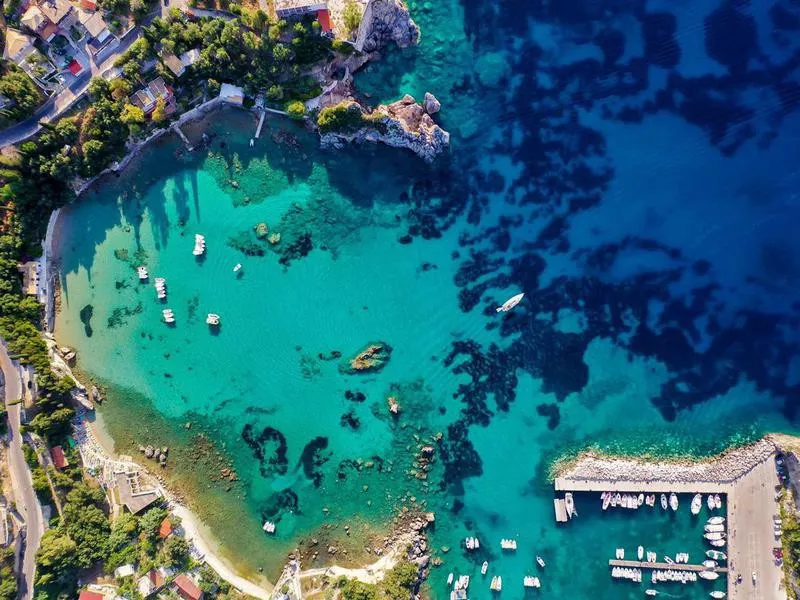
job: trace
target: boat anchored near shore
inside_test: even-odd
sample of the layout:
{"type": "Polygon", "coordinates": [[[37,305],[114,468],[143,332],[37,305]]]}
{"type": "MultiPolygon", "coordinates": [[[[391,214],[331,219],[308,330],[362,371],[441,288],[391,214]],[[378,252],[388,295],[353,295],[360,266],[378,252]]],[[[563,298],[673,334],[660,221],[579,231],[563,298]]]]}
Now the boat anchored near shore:
{"type": "Polygon", "coordinates": [[[198,257],[204,254],[206,248],[205,237],[200,234],[195,234],[195,243],[193,251],[194,256],[198,257]]]}

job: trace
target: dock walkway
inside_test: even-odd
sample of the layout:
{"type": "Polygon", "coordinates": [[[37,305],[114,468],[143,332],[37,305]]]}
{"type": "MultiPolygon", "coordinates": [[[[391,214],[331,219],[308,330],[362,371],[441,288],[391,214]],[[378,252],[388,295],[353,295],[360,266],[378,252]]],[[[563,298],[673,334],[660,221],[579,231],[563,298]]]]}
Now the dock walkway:
{"type": "MultiPolygon", "coordinates": [[[[654,563],[630,560],[609,559],[609,567],[618,567],[662,570],[685,571],[690,571],[697,572],[709,570],[702,565],[687,564],[679,563],[672,564],[666,563],[654,563]]],[[[717,567],[711,570],[720,573],[727,573],[728,569],[724,567],[717,567]]]]}

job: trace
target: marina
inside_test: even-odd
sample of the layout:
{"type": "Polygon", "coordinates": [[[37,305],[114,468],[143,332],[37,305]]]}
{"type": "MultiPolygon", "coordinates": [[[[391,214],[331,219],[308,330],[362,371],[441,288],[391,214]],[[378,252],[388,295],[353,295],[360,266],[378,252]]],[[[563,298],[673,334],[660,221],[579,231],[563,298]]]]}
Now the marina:
{"type": "Polygon", "coordinates": [[[601,514],[611,513],[610,508],[633,508],[637,514],[649,506],[647,513],[665,515],[687,513],[696,524],[693,529],[708,547],[702,561],[688,562],[689,553],[679,552],[674,560],[668,556],[658,563],[656,552],[646,551],[647,561],[641,561],[646,549],[639,545],[636,553],[640,560],[626,560],[624,548],[617,548],[615,558],[607,561],[613,578],[641,582],[641,571],[650,570],[652,583],[666,582],[695,583],[699,578],[710,582],[726,576],[726,591],[714,590],[714,597],[760,599],[785,597],[780,590],[781,572],[771,559],[774,543],[772,515],[778,512],[775,491],[776,478],[773,460],[778,450],[772,439],[766,438],[753,444],[733,450],[707,462],[678,464],[665,462],[655,463],[630,459],[613,459],[587,454],[580,458],[555,479],[556,492],[571,493],[578,502],[586,501],[600,491],[601,514]],[[660,494],[660,508],[651,506],[648,495],[660,494]],[[638,500],[646,494],[644,508],[638,500]]]}

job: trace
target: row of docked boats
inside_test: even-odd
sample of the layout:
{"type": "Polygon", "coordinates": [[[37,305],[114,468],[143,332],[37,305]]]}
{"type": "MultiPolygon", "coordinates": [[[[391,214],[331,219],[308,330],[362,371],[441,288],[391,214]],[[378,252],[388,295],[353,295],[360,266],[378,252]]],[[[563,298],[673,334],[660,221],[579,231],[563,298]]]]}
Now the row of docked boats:
{"type": "Polygon", "coordinates": [[[642,580],[642,570],[637,568],[621,567],[612,567],[611,576],[616,579],[623,579],[632,581],[639,584],[642,580]]]}
{"type": "Polygon", "coordinates": [[[712,547],[724,547],[726,543],[726,530],[725,519],[719,515],[708,519],[707,523],[704,526],[704,538],[712,547]]]}
{"type": "Polygon", "coordinates": [[[671,569],[658,569],[651,572],[651,583],[654,584],[666,582],[677,582],[684,584],[697,581],[698,577],[697,573],[692,571],[671,569]]]}
{"type": "MultiPolygon", "coordinates": [[[[644,505],[651,507],[655,506],[656,500],[656,494],[640,494],[618,493],[607,491],[601,493],[602,509],[615,508],[637,509],[644,505]]],[[[673,492],[668,495],[660,493],[660,504],[663,510],[670,508],[674,511],[678,511],[679,501],[677,494],[673,492]]],[[[692,515],[698,515],[702,507],[702,494],[694,494],[690,508],[692,515]]],[[[721,509],[722,501],[719,494],[707,496],[707,505],[710,510],[721,509]]]]}
{"type": "Polygon", "coordinates": [[[517,541],[513,539],[501,539],[500,543],[501,549],[506,550],[510,550],[515,551],[517,548],[517,541]]]}
{"type": "Polygon", "coordinates": [[[465,537],[465,546],[467,550],[475,550],[480,548],[480,543],[477,537],[465,537]]]}
{"type": "MultiPolygon", "coordinates": [[[[726,598],[726,593],[722,591],[713,591],[709,593],[709,597],[719,600],[726,598]]],[[[648,596],[656,596],[659,592],[654,589],[647,589],[644,593],[648,596]]]]}

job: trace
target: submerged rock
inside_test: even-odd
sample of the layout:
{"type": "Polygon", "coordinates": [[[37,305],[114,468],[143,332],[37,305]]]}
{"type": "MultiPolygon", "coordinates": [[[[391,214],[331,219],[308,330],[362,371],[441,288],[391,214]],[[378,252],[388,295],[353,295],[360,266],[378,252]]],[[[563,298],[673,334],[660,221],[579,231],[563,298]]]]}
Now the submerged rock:
{"type": "Polygon", "coordinates": [[[423,103],[423,107],[428,114],[431,115],[437,113],[441,109],[441,104],[435,96],[431,92],[426,92],[424,96],[423,103]]]}

